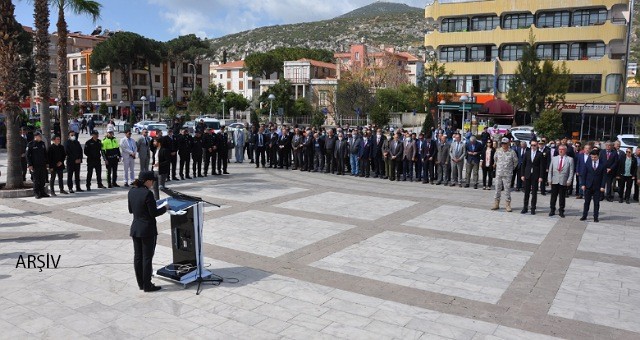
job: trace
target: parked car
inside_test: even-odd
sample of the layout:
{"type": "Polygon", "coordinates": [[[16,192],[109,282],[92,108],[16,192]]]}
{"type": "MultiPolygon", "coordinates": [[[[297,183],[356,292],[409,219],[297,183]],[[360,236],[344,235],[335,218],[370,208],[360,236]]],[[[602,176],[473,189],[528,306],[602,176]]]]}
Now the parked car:
{"type": "Polygon", "coordinates": [[[617,138],[621,145],[621,150],[625,150],[627,148],[632,148],[633,150],[634,155],[638,147],[640,139],[640,135],[624,134],[622,135],[618,135],[617,138]]]}
{"type": "Polygon", "coordinates": [[[216,133],[220,132],[221,124],[220,120],[214,118],[202,117],[197,117],[193,122],[195,128],[195,125],[202,120],[207,127],[213,129],[215,133],[216,133]]]}
{"type": "Polygon", "coordinates": [[[140,134],[141,133],[143,129],[147,128],[148,125],[153,123],[157,123],[154,121],[147,120],[145,121],[141,121],[133,125],[133,131],[138,134],[140,134]]]}
{"type": "Polygon", "coordinates": [[[100,114],[92,113],[87,113],[83,114],[83,116],[88,122],[91,119],[89,118],[93,118],[95,125],[101,125],[106,124],[107,120],[107,118],[100,114]]]}
{"type": "Polygon", "coordinates": [[[149,124],[148,123],[147,128],[149,131],[149,136],[153,138],[154,138],[158,135],[158,131],[162,131],[162,136],[164,136],[168,135],[168,128],[167,124],[161,123],[152,123],[154,124],[149,124]]]}
{"type": "Polygon", "coordinates": [[[185,128],[188,129],[188,133],[192,135],[196,133],[195,132],[196,121],[186,121],[188,122],[184,123],[182,128],[185,129],[185,128]]]}
{"type": "Polygon", "coordinates": [[[527,146],[529,146],[532,139],[533,135],[536,135],[533,127],[529,126],[521,126],[517,127],[513,127],[511,130],[511,133],[513,137],[513,141],[517,143],[518,145],[521,141],[525,141],[527,144],[527,146]]]}

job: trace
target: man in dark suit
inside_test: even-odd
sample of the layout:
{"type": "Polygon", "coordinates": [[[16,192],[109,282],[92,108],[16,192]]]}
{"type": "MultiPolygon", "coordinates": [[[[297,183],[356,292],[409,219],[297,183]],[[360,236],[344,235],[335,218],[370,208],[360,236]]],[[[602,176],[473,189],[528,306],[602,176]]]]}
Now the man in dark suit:
{"type": "Polygon", "coordinates": [[[382,147],[387,137],[382,133],[382,129],[376,129],[376,135],[372,139],[372,157],[373,165],[375,172],[373,178],[379,178],[377,177],[383,178],[385,175],[385,167],[384,158],[382,152],[382,147]]]}
{"type": "Polygon", "coordinates": [[[605,175],[604,175],[606,183],[604,196],[600,197],[601,201],[602,200],[606,199],[611,202],[613,201],[614,192],[613,187],[614,181],[617,171],[618,158],[618,154],[616,150],[614,150],[613,145],[610,141],[605,144],[605,150],[601,150],[599,157],[600,161],[605,164],[605,175]]]}
{"type": "Polygon", "coordinates": [[[324,138],[325,160],[325,173],[333,173],[336,167],[335,160],[335,147],[337,139],[334,133],[333,129],[328,129],[327,134],[324,138]]]}
{"type": "Polygon", "coordinates": [[[584,206],[581,221],[586,221],[591,201],[593,198],[594,204],[594,222],[599,222],[599,218],[600,195],[605,192],[606,179],[605,175],[607,170],[605,160],[600,160],[599,153],[596,149],[590,152],[591,160],[583,168],[580,176],[582,179],[582,189],[584,193],[584,206]]]}
{"type": "Polygon", "coordinates": [[[334,158],[336,162],[336,170],[337,168],[336,175],[344,175],[345,161],[346,157],[348,153],[348,145],[347,140],[343,138],[343,134],[338,132],[338,138],[335,142],[334,158]]]}
{"type": "Polygon", "coordinates": [[[530,196],[531,198],[531,214],[535,215],[537,203],[537,193],[539,185],[543,181],[542,177],[545,173],[546,163],[542,154],[538,149],[538,145],[536,141],[531,141],[531,148],[525,152],[522,158],[519,173],[520,171],[520,179],[524,184],[524,201],[521,213],[524,214],[528,212],[530,196]]]}
{"type": "Polygon", "coordinates": [[[436,142],[432,140],[431,136],[427,136],[427,137],[422,144],[420,153],[422,158],[422,183],[426,184],[427,183],[435,184],[434,167],[436,156],[437,149],[436,148],[436,142]]]}
{"type": "Polygon", "coordinates": [[[283,129],[282,134],[277,141],[278,155],[278,168],[281,169],[284,167],[288,170],[290,165],[291,158],[292,142],[292,137],[289,133],[289,129],[288,128],[284,130],[283,129]]]}
{"type": "Polygon", "coordinates": [[[370,165],[372,150],[372,142],[369,133],[366,131],[362,139],[360,139],[361,146],[359,150],[358,156],[359,166],[359,177],[366,177],[366,178],[370,177],[370,165]]]}
{"type": "Polygon", "coordinates": [[[591,144],[585,144],[582,151],[577,154],[575,158],[575,171],[577,175],[578,188],[576,193],[577,195],[576,199],[582,199],[584,194],[581,188],[582,182],[582,178],[580,174],[583,172],[585,166],[587,166],[591,159],[590,155],[591,149],[591,144]]]}
{"type": "Polygon", "coordinates": [[[404,150],[402,141],[400,141],[400,133],[393,135],[393,140],[389,144],[390,149],[391,167],[389,177],[390,181],[395,181],[396,179],[400,180],[400,175],[402,174],[403,156],[403,152],[404,150]]]}
{"type": "MultiPolygon", "coordinates": [[[[162,145],[167,148],[171,151],[171,180],[180,180],[176,176],[176,171],[177,165],[179,144],[176,136],[174,136],[178,134],[173,130],[171,129],[168,131],[167,146],[162,145]]],[[[174,127],[176,126],[174,123],[174,127]]]]}
{"type": "Polygon", "coordinates": [[[261,126],[257,133],[253,134],[252,139],[253,148],[255,149],[255,154],[254,158],[257,169],[261,163],[264,169],[265,168],[266,162],[265,155],[266,157],[266,148],[268,141],[268,136],[264,132],[264,128],[265,127],[261,126]]]}
{"type": "Polygon", "coordinates": [[[228,160],[229,144],[230,137],[226,131],[224,126],[222,126],[220,132],[218,133],[216,138],[217,144],[218,157],[217,162],[217,174],[215,171],[214,174],[220,175],[225,174],[229,174],[227,171],[228,160]]]}
{"type": "Polygon", "coordinates": [[[519,146],[516,146],[512,148],[515,152],[518,158],[518,163],[514,171],[513,176],[511,182],[511,186],[515,188],[516,191],[520,191],[523,186],[523,182],[521,178],[521,171],[525,154],[527,150],[527,145],[525,141],[521,141],[519,146]]]}
{"type": "Polygon", "coordinates": [[[149,293],[161,289],[161,286],[155,286],[151,281],[153,256],[155,251],[158,231],[157,230],[156,217],[166,213],[166,207],[157,208],[153,193],[150,191],[156,178],[153,172],[149,171],[145,171],[140,173],[139,179],[133,182],[134,186],[128,193],[128,209],[130,214],[133,214],[133,219],[130,230],[130,236],[132,237],[134,246],[134,268],[139,289],[149,293]]]}

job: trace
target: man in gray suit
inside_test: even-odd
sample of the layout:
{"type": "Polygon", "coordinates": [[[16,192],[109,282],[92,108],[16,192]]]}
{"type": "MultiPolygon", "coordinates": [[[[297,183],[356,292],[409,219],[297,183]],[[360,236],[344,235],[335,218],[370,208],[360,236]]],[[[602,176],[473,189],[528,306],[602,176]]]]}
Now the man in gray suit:
{"type": "Polygon", "coordinates": [[[244,157],[245,136],[245,132],[244,128],[239,128],[234,132],[234,136],[235,153],[236,163],[243,163],[244,157]]]}
{"type": "Polygon", "coordinates": [[[150,151],[150,147],[152,146],[152,142],[150,137],[148,137],[148,132],[147,128],[142,130],[142,135],[136,142],[137,150],[139,155],[140,163],[140,171],[149,171],[149,165],[151,152],[150,151]]]}
{"type": "Polygon", "coordinates": [[[463,172],[465,149],[465,145],[461,141],[461,136],[459,133],[454,135],[454,139],[450,146],[450,151],[449,149],[451,164],[451,182],[450,186],[457,184],[462,187],[463,176],[463,172]]]}
{"type": "Polygon", "coordinates": [[[402,162],[404,147],[403,149],[403,144],[400,140],[400,134],[396,134],[393,136],[393,140],[389,143],[391,163],[391,167],[389,177],[391,181],[399,180],[402,173],[402,162]]]}
{"type": "Polygon", "coordinates": [[[573,158],[566,155],[567,149],[566,145],[560,145],[558,149],[558,155],[553,157],[548,170],[548,182],[551,186],[551,190],[550,209],[549,216],[555,215],[556,203],[558,196],[560,197],[559,208],[559,216],[564,219],[565,200],[567,188],[572,186],[572,184],[574,173],[574,167],[573,158]]]}
{"type": "Polygon", "coordinates": [[[447,143],[445,134],[441,134],[440,139],[437,145],[436,169],[437,171],[437,181],[436,185],[439,185],[443,183],[447,185],[449,181],[450,152],[449,154],[450,145],[447,143]]]}

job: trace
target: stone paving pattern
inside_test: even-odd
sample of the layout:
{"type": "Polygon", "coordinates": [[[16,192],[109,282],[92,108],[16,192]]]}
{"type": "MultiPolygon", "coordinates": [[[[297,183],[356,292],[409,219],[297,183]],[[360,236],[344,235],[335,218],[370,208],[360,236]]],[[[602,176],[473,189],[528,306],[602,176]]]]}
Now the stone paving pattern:
{"type": "MultiPolygon", "coordinates": [[[[640,217],[637,203],[631,205],[603,202],[600,224],[578,221],[582,200],[567,200],[567,218],[547,217],[549,196],[539,196],[538,215],[519,215],[522,193],[513,193],[514,213],[489,211],[493,193],[486,191],[281,170],[255,169],[253,164],[231,164],[228,176],[168,183],[169,187],[221,204],[223,208],[207,207],[203,248],[210,271],[225,278],[238,278],[238,283],[225,282],[220,286],[206,285],[197,297],[194,285],[187,288],[155,278],[164,289],[151,295],[138,291],[131,264],[133,252],[128,234],[131,218],[126,209],[126,189],[99,190],[44,200],[29,199],[0,199],[0,338],[99,339],[178,338],[271,339],[549,339],[640,339],[640,217]],[[61,255],[58,269],[16,269],[17,258],[30,254],[61,255]]],[[[154,266],[156,270],[171,262],[169,218],[159,217],[159,234],[154,266]]],[[[6,160],[6,154],[0,154],[0,164],[6,160]]]]}

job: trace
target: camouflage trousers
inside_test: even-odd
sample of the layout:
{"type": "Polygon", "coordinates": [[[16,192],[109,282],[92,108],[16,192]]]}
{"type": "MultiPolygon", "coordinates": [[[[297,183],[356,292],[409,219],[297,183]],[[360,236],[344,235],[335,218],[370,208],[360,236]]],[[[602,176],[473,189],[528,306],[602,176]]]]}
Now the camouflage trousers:
{"type": "Polygon", "coordinates": [[[506,202],[511,202],[511,175],[506,175],[508,176],[496,176],[494,180],[495,186],[495,194],[494,198],[497,200],[501,200],[501,193],[504,188],[506,200],[506,202]]]}

